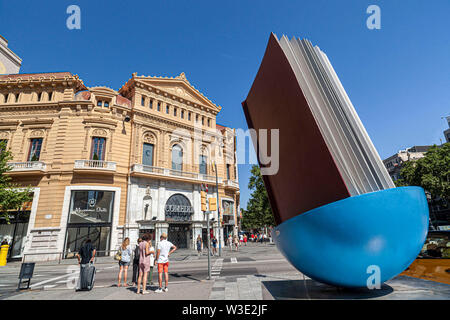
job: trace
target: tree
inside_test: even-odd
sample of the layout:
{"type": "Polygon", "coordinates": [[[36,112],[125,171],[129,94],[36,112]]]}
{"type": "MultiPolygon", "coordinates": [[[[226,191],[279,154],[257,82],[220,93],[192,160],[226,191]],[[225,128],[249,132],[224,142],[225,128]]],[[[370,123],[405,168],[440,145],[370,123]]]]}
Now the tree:
{"type": "Polygon", "coordinates": [[[12,169],[8,164],[8,161],[12,160],[11,152],[6,149],[6,141],[0,141],[0,216],[5,217],[7,222],[9,222],[8,210],[19,210],[22,206],[24,202],[31,201],[31,189],[28,187],[23,188],[11,182],[11,177],[5,174],[12,169]]]}
{"type": "Polygon", "coordinates": [[[266,226],[274,226],[275,223],[267,193],[261,174],[259,166],[253,165],[251,171],[251,176],[249,181],[248,188],[253,191],[247,205],[247,209],[243,210],[242,216],[242,227],[246,230],[265,227],[266,226]]]}
{"type": "Polygon", "coordinates": [[[404,163],[400,172],[401,178],[395,182],[397,186],[408,186],[406,185],[420,186],[431,193],[432,198],[440,198],[448,203],[450,200],[450,143],[446,143],[439,147],[435,145],[430,148],[426,153],[424,157],[414,161],[409,161],[404,163]]]}

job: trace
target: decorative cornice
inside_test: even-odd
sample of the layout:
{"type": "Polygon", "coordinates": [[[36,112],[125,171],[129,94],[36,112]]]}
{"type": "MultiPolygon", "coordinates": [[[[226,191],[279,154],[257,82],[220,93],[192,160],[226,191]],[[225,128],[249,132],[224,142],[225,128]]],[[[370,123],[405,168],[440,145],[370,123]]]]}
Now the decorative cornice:
{"type": "Polygon", "coordinates": [[[17,127],[18,126],[20,122],[17,120],[1,119],[0,117],[0,126],[1,126],[17,127]]]}
{"type": "Polygon", "coordinates": [[[39,85],[44,88],[46,84],[51,86],[55,86],[57,82],[59,85],[75,88],[76,91],[86,90],[82,80],[77,76],[79,75],[74,75],[69,72],[56,72],[54,73],[46,73],[24,74],[18,74],[0,75],[0,87],[5,86],[9,89],[13,87],[23,88],[25,86],[34,87],[35,85],[39,85]]]}
{"type": "Polygon", "coordinates": [[[115,127],[117,126],[117,122],[118,121],[109,119],[98,117],[86,117],[83,119],[83,123],[86,124],[103,124],[115,127]]]}
{"type": "Polygon", "coordinates": [[[28,119],[24,120],[21,121],[21,124],[25,126],[30,125],[36,125],[53,124],[54,120],[50,118],[46,119],[40,118],[35,117],[37,118],[32,119],[28,119]]]}

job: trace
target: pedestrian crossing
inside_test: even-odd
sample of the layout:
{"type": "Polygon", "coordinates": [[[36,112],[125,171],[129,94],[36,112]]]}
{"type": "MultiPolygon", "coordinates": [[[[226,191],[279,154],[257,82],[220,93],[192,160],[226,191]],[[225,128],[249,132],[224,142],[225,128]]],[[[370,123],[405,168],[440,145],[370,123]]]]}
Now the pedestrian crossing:
{"type": "Polygon", "coordinates": [[[211,277],[212,279],[216,279],[216,278],[220,277],[220,275],[223,265],[223,260],[225,259],[220,258],[215,260],[214,264],[211,269],[211,277]]]}

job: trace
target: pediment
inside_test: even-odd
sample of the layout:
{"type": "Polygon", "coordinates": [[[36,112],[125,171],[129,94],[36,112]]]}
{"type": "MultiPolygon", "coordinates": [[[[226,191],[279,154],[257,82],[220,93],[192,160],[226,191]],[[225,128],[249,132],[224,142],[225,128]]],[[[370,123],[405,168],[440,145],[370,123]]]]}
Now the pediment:
{"type": "Polygon", "coordinates": [[[221,107],[216,105],[206,97],[188,82],[183,74],[175,78],[165,78],[143,77],[138,77],[134,79],[143,84],[148,85],[155,89],[176,97],[181,98],[194,104],[205,106],[219,112],[221,107]]]}

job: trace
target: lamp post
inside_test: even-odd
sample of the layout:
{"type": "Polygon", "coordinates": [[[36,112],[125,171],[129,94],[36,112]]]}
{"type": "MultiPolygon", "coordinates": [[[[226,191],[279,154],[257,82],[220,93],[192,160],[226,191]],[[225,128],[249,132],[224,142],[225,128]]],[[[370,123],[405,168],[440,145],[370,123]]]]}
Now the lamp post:
{"type": "Polygon", "coordinates": [[[210,242],[211,244],[210,237],[210,225],[209,216],[210,212],[207,207],[207,203],[208,185],[203,186],[203,183],[202,185],[201,197],[201,201],[202,211],[206,214],[207,220],[207,245],[208,253],[207,251],[208,263],[208,273],[207,280],[211,280],[211,273],[210,254],[210,242]],[[202,191],[204,187],[205,191],[202,191]]]}

